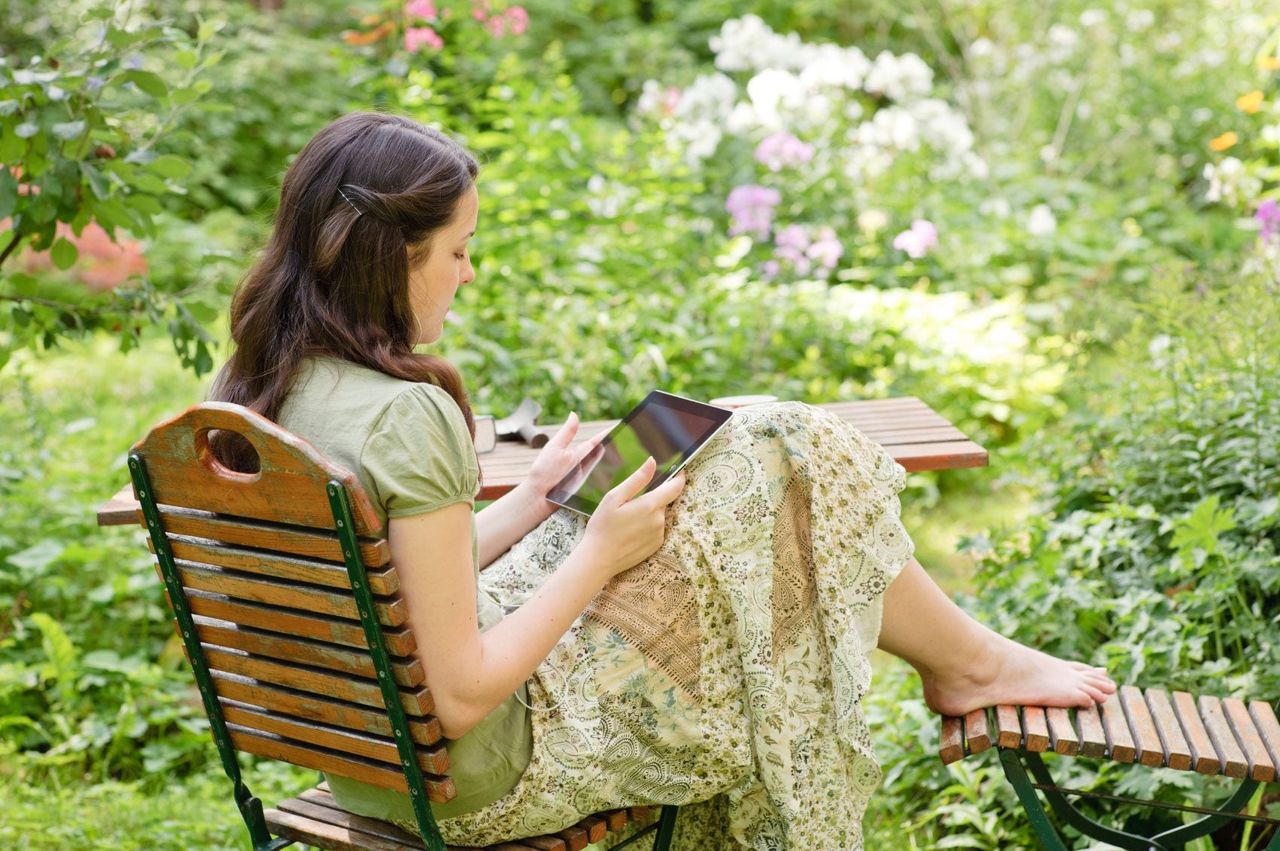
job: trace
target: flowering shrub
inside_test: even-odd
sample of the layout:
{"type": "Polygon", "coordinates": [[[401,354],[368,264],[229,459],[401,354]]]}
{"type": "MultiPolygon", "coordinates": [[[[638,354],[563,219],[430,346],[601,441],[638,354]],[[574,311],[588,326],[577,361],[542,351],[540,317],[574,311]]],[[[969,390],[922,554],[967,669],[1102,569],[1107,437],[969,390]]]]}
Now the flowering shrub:
{"type": "MultiPolygon", "coordinates": [[[[858,48],[802,41],[797,34],[778,35],[754,14],[727,21],[710,43],[717,71],[699,76],[682,89],[649,79],[635,108],[640,121],[656,122],[670,144],[715,192],[724,192],[728,235],[749,235],[753,244],[744,257],[766,279],[835,278],[841,258],[855,256],[854,240],[883,238],[879,231],[855,227],[859,214],[879,205],[881,196],[901,192],[906,173],[948,182],[987,174],[987,165],[973,150],[974,138],[963,115],[934,92],[932,69],[916,54],[881,51],[872,60],[858,48]]],[[[897,257],[920,258],[937,243],[937,231],[925,221],[894,241],[897,257]]]]}

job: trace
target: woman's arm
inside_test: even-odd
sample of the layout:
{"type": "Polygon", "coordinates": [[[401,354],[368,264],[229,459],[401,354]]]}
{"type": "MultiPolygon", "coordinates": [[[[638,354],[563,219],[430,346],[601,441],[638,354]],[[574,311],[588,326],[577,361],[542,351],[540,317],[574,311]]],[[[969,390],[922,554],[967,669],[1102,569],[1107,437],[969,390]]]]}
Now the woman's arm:
{"type": "Polygon", "coordinates": [[[534,493],[528,482],[525,482],[475,514],[479,566],[482,570],[553,513],[555,505],[546,501],[543,495],[534,493]]]}
{"type": "Polygon", "coordinates": [[[656,466],[652,460],[609,493],[593,516],[578,546],[523,605],[481,634],[476,613],[476,588],[471,558],[470,508],[465,502],[390,521],[389,537],[392,559],[399,573],[401,592],[444,736],[455,739],[465,734],[524,683],[604,585],[613,576],[650,556],[663,542],[665,509],[683,490],[683,476],[677,476],[647,494],[639,495],[653,476],[656,466]]]}
{"type": "Polygon", "coordinates": [[[602,437],[602,433],[576,447],[570,445],[578,430],[579,422],[576,413],[571,413],[565,423],[543,448],[532,466],[526,479],[519,486],[476,514],[476,527],[479,566],[482,570],[553,513],[557,506],[545,499],[546,493],[586,456],[602,437]]]}

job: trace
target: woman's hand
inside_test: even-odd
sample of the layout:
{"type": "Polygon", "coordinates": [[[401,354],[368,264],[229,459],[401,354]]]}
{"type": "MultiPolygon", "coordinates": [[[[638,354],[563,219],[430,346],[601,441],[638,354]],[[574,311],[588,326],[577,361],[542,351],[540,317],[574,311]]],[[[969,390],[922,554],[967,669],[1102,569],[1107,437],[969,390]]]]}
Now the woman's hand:
{"type": "Polygon", "coordinates": [[[685,485],[685,476],[683,471],[648,493],[643,493],[656,471],[656,463],[651,456],[628,478],[607,493],[589,520],[585,534],[578,547],[609,579],[638,564],[658,550],[664,542],[666,509],[681,493],[685,485]]]}
{"type": "MultiPolygon", "coordinates": [[[[542,504],[548,492],[578,465],[599,443],[608,431],[603,431],[577,446],[571,445],[579,429],[579,421],[576,413],[571,413],[562,426],[543,447],[534,462],[525,481],[530,496],[542,504]]],[[[550,514],[555,508],[554,504],[546,503],[546,513],[550,514]]]]}

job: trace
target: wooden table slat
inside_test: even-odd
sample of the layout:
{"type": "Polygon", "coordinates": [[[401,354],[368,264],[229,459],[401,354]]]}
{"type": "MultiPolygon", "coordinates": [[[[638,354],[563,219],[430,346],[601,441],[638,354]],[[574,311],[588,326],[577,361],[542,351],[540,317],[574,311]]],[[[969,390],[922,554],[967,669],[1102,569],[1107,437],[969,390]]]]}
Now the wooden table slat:
{"type": "MultiPolygon", "coordinates": [[[[916,397],[898,397],[888,399],[848,401],[815,405],[841,417],[881,444],[909,472],[980,467],[988,463],[988,452],[970,440],[950,422],[916,397]]],[[[539,451],[520,443],[500,441],[494,451],[480,456],[482,487],[480,500],[495,500],[522,482],[539,451]]],[[[97,509],[97,519],[100,526],[136,524],[138,503],[133,497],[131,485],[126,485],[97,509]]],[[[581,441],[616,424],[617,420],[582,422],[576,440],[581,441]]],[[[543,433],[552,434],[561,427],[558,423],[538,427],[543,433]]]]}

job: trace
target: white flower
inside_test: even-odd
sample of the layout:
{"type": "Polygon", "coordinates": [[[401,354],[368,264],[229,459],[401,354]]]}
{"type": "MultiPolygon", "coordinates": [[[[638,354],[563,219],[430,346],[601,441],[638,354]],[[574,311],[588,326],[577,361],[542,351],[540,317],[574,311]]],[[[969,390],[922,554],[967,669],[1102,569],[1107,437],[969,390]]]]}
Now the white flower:
{"type": "Polygon", "coordinates": [[[1258,178],[1247,173],[1243,162],[1236,157],[1228,157],[1217,164],[1207,163],[1203,171],[1203,177],[1210,182],[1205,196],[1208,201],[1233,207],[1238,206],[1257,195],[1261,188],[1261,184],[1258,178]]]}
{"type": "Polygon", "coordinates": [[[800,70],[799,76],[801,84],[810,91],[823,86],[842,87],[854,92],[860,89],[871,64],[862,51],[855,47],[844,48],[833,44],[812,45],[808,63],[800,70]]]}
{"type": "Polygon", "coordinates": [[[1263,143],[1275,146],[1280,146],[1280,123],[1276,124],[1268,125],[1262,128],[1260,132],[1260,138],[1263,143]]]}
{"type": "Polygon", "coordinates": [[[1081,13],[1079,20],[1082,27],[1089,28],[1101,25],[1106,22],[1106,13],[1099,9],[1088,9],[1081,13]]]}
{"type": "Polygon", "coordinates": [[[889,222],[889,217],[884,211],[872,208],[864,211],[857,216],[857,223],[860,229],[869,236],[872,236],[887,226],[889,222]]]}
{"type": "Polygon", "coordinates": [[[1126,17],[1126,26],[1130,31],[1139,32],[1146,30],[1154,23],[1155,19],[1154,13],[1150,10],[1146,9],[1140,9],[1130,12],[1126,17]]]}
{"type": "Polygon", "coordinates": [[[1047,236],[1053,234],[1057,227],[1057,221],[1051,210],[1047,204],[1038,204],[1031,212],[1026,225],[1027,232],[1033,236],[1047,236]]]}
{"type": "Polygon", "coordinates": [[[932,69],[917,56],[910,53],[897,56],[887,51],[882,51],[871,65],[863,85],[866,91],[873,94],[881,94],[893,100],[902,101],[914,96],[928,94],[932,87],[932,69]]]}

